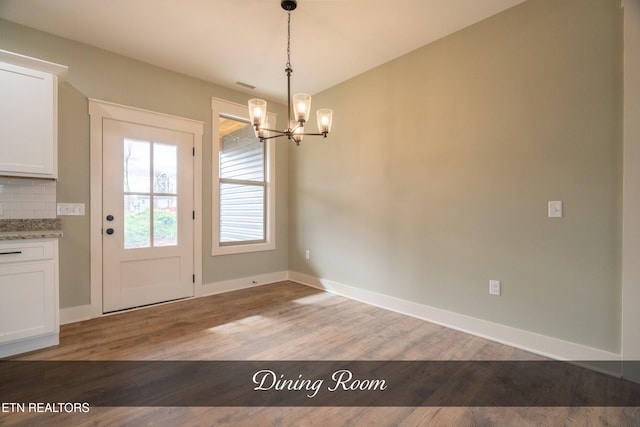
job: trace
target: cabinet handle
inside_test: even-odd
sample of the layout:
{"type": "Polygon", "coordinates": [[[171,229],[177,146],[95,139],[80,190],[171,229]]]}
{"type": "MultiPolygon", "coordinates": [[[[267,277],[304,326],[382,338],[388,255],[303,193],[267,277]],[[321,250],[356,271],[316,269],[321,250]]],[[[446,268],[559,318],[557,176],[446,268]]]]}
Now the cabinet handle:
{"type": "Polygon", "coordinates": [[[12,252],[0,252],[0,255],[7,255],[18,254],[22,254],[22,251],[14,251],[12,252]]]}

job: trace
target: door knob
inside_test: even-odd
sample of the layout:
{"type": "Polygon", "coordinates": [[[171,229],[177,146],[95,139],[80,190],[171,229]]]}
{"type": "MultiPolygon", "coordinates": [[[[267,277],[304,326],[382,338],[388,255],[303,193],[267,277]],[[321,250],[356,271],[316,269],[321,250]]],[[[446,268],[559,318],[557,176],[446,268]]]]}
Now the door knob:
{"type": "Polygon", "coordinates": [[[106,232],[108,235],[112,235],[114,233],[114,229],[112,228],[108,228],[106,231],[106,232]]]}
{"type": "Polygon", "coordinates": [[[114,220],[114,216],[112,215],[107,215],[106,219],[108,220],[106,221],[112,221],[114,220]]]}

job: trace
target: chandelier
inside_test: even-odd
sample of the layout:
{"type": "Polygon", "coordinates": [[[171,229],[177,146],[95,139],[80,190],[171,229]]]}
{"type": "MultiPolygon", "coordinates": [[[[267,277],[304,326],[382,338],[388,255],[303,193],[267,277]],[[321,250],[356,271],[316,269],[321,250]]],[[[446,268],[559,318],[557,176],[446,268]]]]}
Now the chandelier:
{"type": "Polygon", "coordinates": [[[322,136],[326,138],[331,128],[333,111],[329,109],[318,109],[317,114],[318,133],[305,133],[305,124],[309,118],[311,106],[311,96],[304,93],[296,93],[291,98],[291,76],[292,72],[290,56],[291,34],[291,12],[297,8],[297,0],[281,0],[281,7],[288,13],[287,54],[286,72],[287,78],[288,118],[288,127],[284,130],[269,129],[267,119],[267,104],[265,100],[259,99],[251,99],[248,103],[251,122],[255,129],[256,135],[262,142],[269,139],[285,136],[299,145],[304,136],[322,136]],[[291,104],[293,100],[293,109],[291,104]]]}

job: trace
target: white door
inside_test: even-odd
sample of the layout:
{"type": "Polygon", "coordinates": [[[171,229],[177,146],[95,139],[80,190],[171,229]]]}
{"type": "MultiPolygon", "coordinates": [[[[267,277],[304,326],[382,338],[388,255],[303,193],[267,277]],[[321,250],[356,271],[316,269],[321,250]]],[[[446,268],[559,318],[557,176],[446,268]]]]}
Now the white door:
{"type": "Polygon", "coordinates": [[[193,165],[193,134],[104,118],[103,126],[103,312],[110,312],[193,296],[194,292],[193,243],[194,226],[193,165]]]}

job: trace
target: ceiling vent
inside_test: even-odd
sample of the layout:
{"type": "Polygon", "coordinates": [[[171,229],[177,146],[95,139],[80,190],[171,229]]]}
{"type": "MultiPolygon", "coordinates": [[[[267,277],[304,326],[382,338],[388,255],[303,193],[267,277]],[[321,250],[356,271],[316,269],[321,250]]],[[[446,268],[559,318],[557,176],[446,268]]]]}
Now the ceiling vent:
{"type": "Polygon", "coordinates": [[[235,84],[242,87],[252,90],[256,89],[255,88],[255,86],[245,83],[238,81],[235,84]]]}

